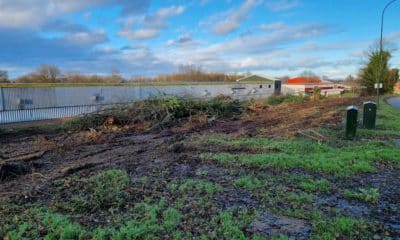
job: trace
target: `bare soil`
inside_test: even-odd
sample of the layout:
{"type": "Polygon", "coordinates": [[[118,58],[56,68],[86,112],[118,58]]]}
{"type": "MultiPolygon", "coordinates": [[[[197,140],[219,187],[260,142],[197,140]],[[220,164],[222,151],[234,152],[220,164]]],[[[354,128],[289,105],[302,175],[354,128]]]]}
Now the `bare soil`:
{"type": "MultiPolygon", "coordinates": [[[[245,173],[254,174],[254,172],[279,178],[284,171],[279,169],[242,169],[232,168],[200,159],[199,154],[206,152],[253,153],[264,150],[199,145],[190,140],[193,135],[223,133],[233,137],[244,136],[266,136],[276,138],[289,138],[300,136],[324,141],[326,137],[316,132],[320,128],[327,128],[339,131],[342,127],[343,111],[338,111],[349,105],[361,103],[363,99],[337,98],[294,104],[284,104],[277,106],[265,106],[254,104],[251,112],[235,120],[218,120],[206,125],[190,127],[177,127],[157,132],[148,132],[131,128],[115,128],[75,133],[48,133],[4,135],[0,136],[0,198],[14,199],[23,203],[38,202],[50,205],[55,201],[74,194],[67,189],[61,190],[53,184],[55,180],[64,179],[72,175],[89,176],[100,170],[112,167],[126,169],[131,178],[148,177],[153,185],[132,187],[129,191],[140,200],[147,196],[160,195],[171,201],[177,198],[167,189],[167,184],[173,181],[199,177],[196,172],[204,169],[208,175],[200,176],[202,180],[220,184],[224,187],[223,191],[215,197],[216,209],[212,206],[190,205],[190,198],[186,211],[195,212],[199,214],[215,214],[222,210],[239,208],[256,209],[263,205],[262,198],[248,191],[232,187],[232,182],[239,176],[245,173]]],[[[379,226],[377,232],[393,237],[400,237],[400,180],[399,169],[395,167],[381,166],[378,172],[342,179],[326,176],[334,185],[334,189],[354,188],[358,186],[373,186],[380,189],[381,196],[379,202],[373,205],[355,200],[347,200],[334,191],[330,194],[315,196],[313,204],[316,209],[333,216],[341,213],[357,218],[364,217],[379,226]]],[[[256,232],[262,235],[284,234],[301,239],[307,239],[310,233],[311,225],[308,219],[297,219],[262,210],[261,215],[248,227],[247,232],[256,232]]],[[[79,219],[82,225],[89,226],[103,225],[104,217],[94,214],[79,219]]],[[[195,232],[200,231],[195,224],[184,220],[183,230],[195,232]]],[[[305,174],[300,170],[286,171],[290,174],[305,174]]]]}

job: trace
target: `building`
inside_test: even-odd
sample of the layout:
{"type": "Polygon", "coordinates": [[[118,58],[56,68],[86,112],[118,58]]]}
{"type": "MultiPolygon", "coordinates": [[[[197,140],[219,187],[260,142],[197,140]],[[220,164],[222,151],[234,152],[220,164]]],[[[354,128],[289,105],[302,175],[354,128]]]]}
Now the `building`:
{"type": "Polygon", "coordinates": [[[399,94],[400,94],[400,82],[397,82],[394,87],[394,93],[399,94]]]}
{"type": "Polygon", "coordinates": [[[259,89],[253,89],[253,91],[260,91],[264,92],[266,91],[271,92],[274,94],[279,95],[281,92],[282,83],[279,79],[272,77],[264,75],[258,74],[251,74],[253,75],[246,76],[237,80],[235,80],[239,83],[246,84],[250,84],[255,83],[259,84],[259,89]]]}
{"type": "Polygon", "coordinates": [[[336,95],[340,94],[344,91],[344,87],[342,84],[338,84],[328,81],[317,78],[299,77],[288,79],[286,83],[282,87],[282,93],[287,94],[309,94],[313,93],[315,89],[319,89],[322,95],[328,96],[329,95],[336,95]]]}

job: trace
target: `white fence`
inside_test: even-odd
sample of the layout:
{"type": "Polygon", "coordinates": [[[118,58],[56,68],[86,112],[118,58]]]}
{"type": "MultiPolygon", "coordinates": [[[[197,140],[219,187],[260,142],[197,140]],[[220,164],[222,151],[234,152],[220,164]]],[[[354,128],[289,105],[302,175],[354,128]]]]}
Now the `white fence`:
{"type": "Polygon", "coordinates": [[[103,87],[60,87],[38,88],[0,88],[0,124],[61,118],[70,117],[93,112],[103,108],[112,106],[116,104],[123,104],[164,96],[176,96],[182,98],[212,98],[221,95],[230,96],[237,99],[259,98],[271,96],[274,92],[275,86],[259,84],[222,84],[218,85],[214,83],[209,85],[192,85],[164,86],[121,86],[115,87],[111,86],[103,87]]]}

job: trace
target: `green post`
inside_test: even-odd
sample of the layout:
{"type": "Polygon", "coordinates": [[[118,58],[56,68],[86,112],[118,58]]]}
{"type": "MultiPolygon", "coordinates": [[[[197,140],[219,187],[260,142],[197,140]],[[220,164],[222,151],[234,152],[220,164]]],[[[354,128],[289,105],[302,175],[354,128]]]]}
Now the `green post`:
{"type": "Polygon", "coordinates": [[[350,140],[355,138],[357,128],[357,124],[358,108],[355,106],[350,106],[345,110],[347,111],[346,118],[346,129],[345,136],[346,134],[346,139],[350,139],[350,140]]]}
{"type": "Polygon", "coordinates": [[[368,102],[364,102],[363,107],[363,126],[367,129],[375,129],[376,121],[376,117],[377,105],[375,102],[369,101],[368,102]]]}

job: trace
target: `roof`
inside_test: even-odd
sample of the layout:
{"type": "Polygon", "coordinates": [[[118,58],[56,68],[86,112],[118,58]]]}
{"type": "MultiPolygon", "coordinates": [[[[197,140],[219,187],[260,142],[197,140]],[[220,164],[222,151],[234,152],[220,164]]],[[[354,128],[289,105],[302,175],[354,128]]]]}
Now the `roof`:
{"type": "Polygon", "coordinates": [[[255,74],[241,78],[235,81],[240,82],[264,82],[273,83],[274,81],[278,81],[278,79],[273,77],[271,77],[264,75],[258,74],[255,74]]]}
{"type": "Polygon", "coordinates": [[[287,84],[306,84],[304,85],[311,84],[330,84],[331,82],[317,78],[298,77],[297,77],[296,78],[292,78],[287,80],[287,84]]]}

